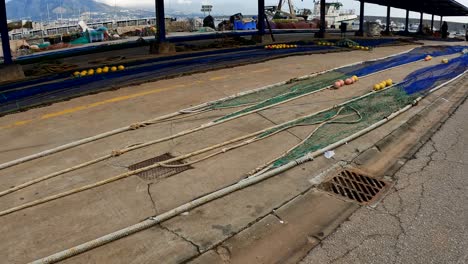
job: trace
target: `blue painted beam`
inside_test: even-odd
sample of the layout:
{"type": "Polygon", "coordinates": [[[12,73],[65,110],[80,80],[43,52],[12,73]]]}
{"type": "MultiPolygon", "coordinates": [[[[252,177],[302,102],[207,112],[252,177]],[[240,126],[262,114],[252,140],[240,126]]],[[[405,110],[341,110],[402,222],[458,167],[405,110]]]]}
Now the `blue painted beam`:
{"type": "Polygon", "coordinates": [[[409,31],[409,27],[408,29],[409,25],[409,10],[406,10],[406,14],[405,27],[405,32],[408,33],[409,31]]]}
{"type": "Polygon", "coordinates": [[[265,0],[258,0],[258,34],[261,36],[263,36],[265,32],[265,0]]]}
{"type": "Polygon", "coordinates": [[[386,27],[386,33],[388,34],[390,31],[390,24],[391,8],[389,4],[387,7],[386,27]]]}
{"type": "Polygon", "coordinates": [[[157,41],[160,42],[165,42],[166,40],[165,15],[164,2],[164,1],[165,0],[155,0],[156,2],[156,16],[157,36],[157,41]]]}
{"type": "Polygon", "coordinates": [[[11,64],[13,63],[12,58],[10,47],[8,31],[8,26],[6,12],[6,5],[4,0],[0,0],[0,30],[2,45],[4,60],[4,64],[11,64]]]}
{"type": "Polygon", "coordinates": [[[423,12],[421,12],[420,15],[420,21],[419,28],[418,32],[421,33],[423,33],[423,12]]]}
{"type": "Polygon", "coordinates": [[[326,1],[324,0],[320,0],[320,37],[324,37],[326,28],[325,15],[325,7],[326,1]]]}
{"type": "Polygon", "coordinates": [[[359,31],[358,30],[359,34],[360,35],[362,36],[364,32],[364,23],[365,9],[364,11],[365,2],[362,0],[360,2],[360,15],[359,22],[360,20],[359,31]]]}

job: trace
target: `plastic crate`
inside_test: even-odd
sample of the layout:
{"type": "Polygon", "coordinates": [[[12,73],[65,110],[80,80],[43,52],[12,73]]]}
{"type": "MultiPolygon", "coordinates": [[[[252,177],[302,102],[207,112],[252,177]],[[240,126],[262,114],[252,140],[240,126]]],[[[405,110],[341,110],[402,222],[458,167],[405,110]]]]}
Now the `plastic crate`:
{"type": "Polygon", "coordinates": [[[100,42],[104,40],[104,33],[102,31],[98,31],[92,30],[93,31],[88,31],[89,41],[90,43],[95,42],[100,42]]]}
{"type": "Polygon", "coordinates": [[[236,20],[235,22],[234,20],[234,30],[256,30],[257,26],[255,21],[253,21],[245,23],[244,22],[240,20],[236,20]]]}

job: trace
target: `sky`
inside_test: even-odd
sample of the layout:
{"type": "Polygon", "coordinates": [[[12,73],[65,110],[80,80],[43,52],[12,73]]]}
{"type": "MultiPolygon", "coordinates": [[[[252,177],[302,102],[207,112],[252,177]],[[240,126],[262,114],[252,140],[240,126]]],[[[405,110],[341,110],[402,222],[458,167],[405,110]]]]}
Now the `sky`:
{"type": "MultiPolygon", "coordinates": [[[[257,1],[253,0],[165,0],[165,4],[166,8],[188,12],[199,12],[202,4],[208,4],[213,5],[213,10],[212,14],[217,15],[231,15],[236,13],[253,14],[257,13],[257,1]]],[[[154,0],[97,0],[112,5],[117,4],[115,5],[126,7],[138,7],[151,9],[154,5],[154,0]],[[134,3],[138,1],[138,5],[134,3]]],[[[366,15],[386,16],[386,7],[373,4],[366,4],[365,8],[366,12],[366,15]]],[[[358,14],[359,12],[359,2],[354,0],[340,0],[339,2],[343,3],[345,9],[355,9],[358,14]]],[[[294,0],[293,2],[297,8],[306,8],[313,9],[313,0],[294,0]]],[[[392,8],[391,13],[393,17],[405,17],[405,10],[397,9],[392,8]]],[[[461,22],[468,23],[468,17],[446,17],[447,21],[461,22]]],[[[277,5],[278,0],[265,0],[266,5],[277,5]]],[[[410,12],[410,17],[415,18],[419,18],[419,14],[414,12],[410,12]]],[[[468,7],[468,0],[456,0],[460,3],[468,7]]],[[[425,14],[424,19],[430,19],[430,15],[425,14]]],[[[436,20],[440,19],[436,15],[436,20]]]]}

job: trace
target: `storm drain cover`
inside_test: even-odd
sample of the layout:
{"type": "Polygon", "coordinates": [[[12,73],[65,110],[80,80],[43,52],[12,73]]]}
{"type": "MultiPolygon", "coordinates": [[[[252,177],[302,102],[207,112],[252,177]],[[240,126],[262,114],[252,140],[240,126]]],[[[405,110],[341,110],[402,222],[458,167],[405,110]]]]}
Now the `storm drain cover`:
{"type": "MultiPolygon", "coordinates": [[[[139,177],[147,181],[155,180],[159,178],[166,178],[192,168],[191,166],[187,165],[188,166],[172,167],[174,168],[164,167],[158,167],[150,169],[146,171],[141,172],[137,174],[139,177]]],[[[129,170],[135,170],[143,168],[154,164],[160,162],[168,160],[174,158],[174,156],[166,152],[165,154],[143,161],[135,164],[128,167],[129,170]]],[[[168,163],[170,165],[182,165],[184,164],[181,160],[168,163]]]]}
{"type": "Polygon", "coordinates": [[[334,177],[329,181],[324,183],[322,187],[323,190],[339,195],[358,202],[362,204],[369,204],[376,200],[389,188],[390,184],[387,182],[373,178],[351,170],[342,170],[334,177]]]}

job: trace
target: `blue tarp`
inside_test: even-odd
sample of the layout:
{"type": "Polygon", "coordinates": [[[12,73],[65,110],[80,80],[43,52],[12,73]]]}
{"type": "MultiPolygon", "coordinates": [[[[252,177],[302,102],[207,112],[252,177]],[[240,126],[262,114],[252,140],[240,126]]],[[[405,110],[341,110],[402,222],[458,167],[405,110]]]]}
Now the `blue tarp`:
{"type": "Polygon", "coordinates": [[[446,64],[440,64],[433,66],[424,68],[416,71],[408,75],[404,80],[400,86],[402,88],[409,94],[424,93],[434,88],[439,85],[452,79],[460,75],[465,72],[468,68],[468,55],[466,54],[451,60],[446,64]]]}
{"type": "MultiPolygon", "coordinates": [[[[172,76],[177,76],[194,72],[206,71],[239,65],[245,63],[253,63],[278,57],[337,49],[334,47],[329,47],[309,45],[289,49],[267,50],[262,47],[257,47],[249,49],[232,50],[231,52],[213,52],[211,56],[197,54],[197,57],[186,56],[186,59],[177,59],[183,56],[174,56],[152,60],[146,61],[139,65],[135,63],[130,65],[125,71],[122,71],[78,78],[66,78],[53,81],[53,78],[61,77],[62,75],[8,85],[0,88],[0,114],[19,110],[38,105],[67,99],[82,95],[111,89],[134,83],[141,83],[172,76]],[[45,83],[48,79],[49,83],[45,83]]],[[[70,76],[69,72],[66,76],[70,76]]]]}
{"type": "Polygon", "coordinates": [[[407,53],[382,60],[367,62],[360,65],[356,65],[344,68],[338,69],[337,71],[345,74],[352,75],[363,76],[391,68],[397,66],[417,61],[422,60],[428,55],[435,56],[440,56],[458,53],[462,51],[467,46],[422,46],[424,47],[417,48],[407,53]]]}

